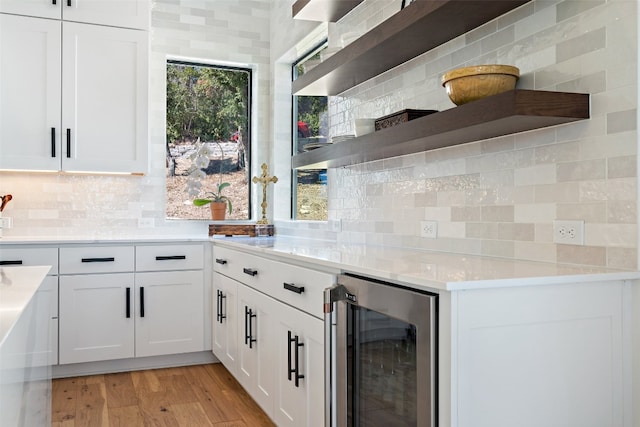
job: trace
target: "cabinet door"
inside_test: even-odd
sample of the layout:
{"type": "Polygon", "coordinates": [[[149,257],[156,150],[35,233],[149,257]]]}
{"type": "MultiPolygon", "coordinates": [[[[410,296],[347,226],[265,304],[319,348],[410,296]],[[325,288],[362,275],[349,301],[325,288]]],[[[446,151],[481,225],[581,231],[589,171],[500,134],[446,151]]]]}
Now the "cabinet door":
{"type": "Polygon", "coordinates": [[[213,304],[216,308],[214,309],[212,345],[214,354],[235,377],[237,374],[236,370],[237,358],[237,327],[238,323],[237,312],[237,299],[238,283],[232,279],[215,272],[213,280],[213,304]]]}
{"type": "Polygon", "coordinates": [[[36,308],[34,321],[36,326],[35,329],[36,339],[34,340],[35,346],[31,355],[33,366],[46,366],[58,364],[58,277],[52,276],[47,276],[43,281],[34,298],[33,303],[36,308]]]}
{"type": "Polygon", "coordinates": [[[277,353],[276,357],[277,371],[277,385],[274,420],[278,426],[293,426],[324,427],[324,321],[285,305],[281,303],[276,328],[277,353]],[[299,379],[296,385],[296,372],[304,377],[299,379]]]}
{"type": "Polygon", "coordinates": [[[60,19],[61,15],[61,7],[64,0],[3,0],[0,3],[0,12],[37,17],[56,19],[60,19]]]}
{"type": "Polygon", "coordinates": [[[62,119],[63,147],[62,170],[69,171],[145,173],[147,169],[148,51],[148,33],[141,31],[63,22],[63,108],[62,119]]]}
{"type": "Polygon", "coordinates": [[[134,316],[133,311],[135,299],[134,286],[134,276],[131,272],[117,274],[65,276],[59,276],[59,363],[64,364],[134,357],[134,316]]]}
{"type": "Polygon", "coordinates": [[[145,30],[150,28],[150,0],[74,0],[70,3],[64,0],[64,5],[62,9],[63,19],[72,21],[122,27],[141,29],[145,30]]]}
{"type": "Polygon", "coordinates": [[[238,357],[237,378],[242,385],[267,414],[272,414],[275,391],[275,380],[276,372],[274,368],[276,347],[275,320],[280,305],[277,301],[246,286],[239,284],[238,289],[238,357]]]}
{"type": "Polygon", "coordinates": [[[59,170],[61,154],[60,147],[61,129],[60,125],[61,105],[60,81],[61,77],[61,23],[58,21],[0,14],[0,169],[59,170]]]}
{"type": "Polygon", "coordinates": [[[143,273],[136,274],[136,299],[137,297],[135,326],[136,334],[136,357],[204,351],[204,307],[203,302],[204,290],[203,271],[194,271],[143,273]]]}

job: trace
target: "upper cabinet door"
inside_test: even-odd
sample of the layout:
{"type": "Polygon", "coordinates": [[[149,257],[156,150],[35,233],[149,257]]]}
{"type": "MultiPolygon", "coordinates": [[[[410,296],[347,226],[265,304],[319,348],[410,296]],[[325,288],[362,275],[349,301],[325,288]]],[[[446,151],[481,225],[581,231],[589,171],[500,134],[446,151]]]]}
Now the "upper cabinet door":
{"type": "Polygon", "coordinates": [[[61,8],[63,3],[68,0],[2,0],[0,3],[0,12],[7,13],[30,16],[57,19],[61,19],[61,8]]]}
{"type": "Polygon", "coordinates": [[[0,5],[0,12],[22,15],[80,22],[121,27],[148,30],[150,26],[150,0],[1,0],[0,5]]]}
{"type": "Polygon", "coordinates": [[[57,2],[63,1],[62,14],[64,20],[130,28],[134,28],[148,30],[150,26],[150,0],[57,0],[57,2]]]}
{"type": "Polygon", "coordinates": [[[63,150],[62,169],[66,171],[145,173],[147,169],[148,109],[148,33],[142,31],[64,22],[63,27],[63,73],[62,80],[63,102],[62,124],[63,134],[63,150]]]}
{"type": "MultiPolygon", "coordinates": [[[[60,170],[61,145],[60,147],[61,133],[60,123],[61,107],[61,22],[50,20],[1,14],[0,19],[0,169],[60,170]]],[[[4,0],[0,4],[5,5],[4,0]]]]}

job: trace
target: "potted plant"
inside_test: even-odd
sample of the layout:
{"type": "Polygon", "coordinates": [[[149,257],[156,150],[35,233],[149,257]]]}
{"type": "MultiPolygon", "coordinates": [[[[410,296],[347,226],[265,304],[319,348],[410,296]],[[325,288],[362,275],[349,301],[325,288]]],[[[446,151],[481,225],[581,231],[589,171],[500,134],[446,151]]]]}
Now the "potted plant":
{"type": "Polygon", "coordinates": [[[197,198],[192,201],[195,206],[203,206],[210,203],[211,212],[213,220],[224,220],[227,209],[230,214],[232,211],[232,202],[228,197],[222,194],[222,190],[230,186],[229,182],[225,182],[216,184],[216,190],[205,193],[205,198],[197,198]]]}

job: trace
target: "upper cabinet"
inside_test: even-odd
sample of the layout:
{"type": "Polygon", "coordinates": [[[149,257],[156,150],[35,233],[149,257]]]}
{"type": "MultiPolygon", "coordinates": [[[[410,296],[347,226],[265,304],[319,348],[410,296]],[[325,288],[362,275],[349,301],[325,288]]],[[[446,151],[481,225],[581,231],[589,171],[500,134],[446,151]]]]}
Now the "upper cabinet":
{"type": "Polygon", "coordinates": [[[147,30],[150,25],[150,0],[1,0],[0,5],[0,12],[22,15],[97,24],[147,30]]]}
{"type": "MultiPolygon", "coordinates": [[[[370,31],[295,80],[292,87],[294,95],[337,95],[401,64],[446,42],[494,19],[532,0],[453,0],[431,1],[416,0],[370,31]]],[[[325,3],[342,3],[334,0],[325,3]]],[[[312,3],[323,1],[317,0],[308,0],[312,3]]]]}
{"type": "Polygon", "coordinates": [[[292,16],[297,19],[325,22],[337,22],[364,0],[297,0],[292,6],[292,16]]]}
{"type": "MultiPolygon", "coordinates": [[[[88,172],[146,173],[148,166],[148,88],[149,34],[145,31],[0,13],[0,169],[88,172]]],[[[3,1],[1,6],[4,11],[12,4],[23,2],[3,1]]],[[[78,7],[82,4],[95,2],[78,2],[78,7]]],[[[25,6],[36,1],[24,2],[25,6]]]]}

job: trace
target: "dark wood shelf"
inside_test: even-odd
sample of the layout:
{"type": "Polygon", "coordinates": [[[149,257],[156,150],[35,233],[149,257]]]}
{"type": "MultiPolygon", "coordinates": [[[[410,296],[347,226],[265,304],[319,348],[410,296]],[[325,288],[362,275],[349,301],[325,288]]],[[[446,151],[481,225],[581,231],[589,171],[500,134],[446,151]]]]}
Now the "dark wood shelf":
{"type": "Polygon", "coordinates": [[[292,165],[293,169],[319,169],[340,167],[411,154],[547,127],[590,118],[590,98],[589,94],[524,90],[513,90],[413,120],[394,127],[385,129],[344,142],[338,143],[292,156],[292,165]]]}
{"type": "MultiPolygon", "coordinates": [[[[295,80],[292,89],[294,95],[337,95],[399,65],[508,12],[532,0],[445,0],[435,1],[417,0],[295,80]]],[[[299,0],[295,4],[306,1],[319,2],[323,0],[299,0]]],[[[326,3],[343,3],[339,0],[326,3]]]]}
{"type": "Polygon", "coordinates": [[[337,22],[364,0],[297,0],[292,6],[292,16],[296,19],[324,22],[337,22]]]}

